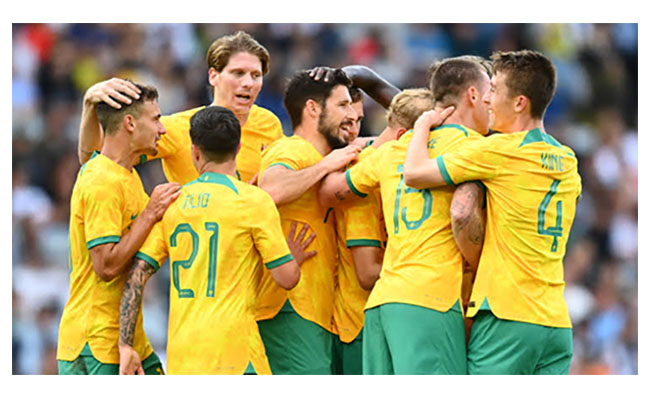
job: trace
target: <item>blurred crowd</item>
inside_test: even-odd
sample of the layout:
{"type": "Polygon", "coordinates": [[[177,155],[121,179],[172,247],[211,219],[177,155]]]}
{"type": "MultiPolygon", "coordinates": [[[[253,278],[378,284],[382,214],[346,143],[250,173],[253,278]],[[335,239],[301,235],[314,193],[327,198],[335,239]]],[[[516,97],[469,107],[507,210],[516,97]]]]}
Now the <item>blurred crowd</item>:
{"type": "MultiPolygon", "coordinates": [[[[205,58],[206,47],[217,37],[242,29],[253,35],[271,53],[271,69],[257,102],[280,116],[286,136],[291,134],[290,122],[282,104],[284,85],[296,70],[322,65],[339,67],[352,64],[366,64],[399,88],[427,86],[427,69],[434,59],[464,54],[487,56],[495,50],[537,49],[551,58],[558,69],[558,90],[546,115],[546,130],[577,153],[583,188],[565,258],[566,297],[573,322],[574,352],[571,374],[638,374],[638,24],[12,24],[12,374],[55,374],[57,334],[60,317],[68,296],[68,229],[71,191],[79,168],[76,147],[83,93],[90,85],[115,75],[158,87],[160,109],[166,114],[211,103],[205,58]]],[[[164,363],[167,328],[168,268],[164,265],[148,284],[144,296],[144,324],[149,339],[164,363]]],[[[383,109],[366,98],[362,135],[378,135],[386,121],[383,109]]],[[[148,193],[165,178],[159,163],[154,161],[138,167],[148,193]]]]}

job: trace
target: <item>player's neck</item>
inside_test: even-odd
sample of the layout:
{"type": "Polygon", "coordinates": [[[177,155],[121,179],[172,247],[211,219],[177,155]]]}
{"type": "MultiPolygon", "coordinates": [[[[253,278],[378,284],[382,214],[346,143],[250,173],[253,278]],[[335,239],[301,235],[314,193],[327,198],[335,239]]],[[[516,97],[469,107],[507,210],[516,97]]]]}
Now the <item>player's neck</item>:
{"type": "Polygon", "coordinates": [[[243,127],[247,121],[250,113],[250,108],[247,112],[241,113],[239,113],[229,107],[225,104],[220,103],[216,98],[211,105],[212,106],[219,106],[224,107],[232,111],[235,115],[238,120],[241,127],[243,127]]]}
{"type": "Polygon", "coordinates": [[[104,141],[101,151],[101,154],[107,157],[126,169],[130,172],[132,168],[137,162],[141,154],[142,153],[136,153],[131,150],[129,143],[125,138],[124,134],[118,133],[114,135],[106,135],[104,141]]]}
{"type": "Polygon", "coordinates": [[[534,119],[527,115],[525,116],[519,116],[514,119],[512,123],[509,127],[504,133],[514,133],[524,131],[529,131],[535,129],[539,129],[543,132],[545,132],[544,124],[542,119],[534,119]]]}
{"type": "Polygon", "coordinates": [[[317,130],[316,126],[310,126],[302,124],[294,130],[294,134],[295,134],[303,138],[312,144],[317,151],[323,156],[329,154],[332,150],[328,143],[326,138],[317,130]]]}
{"type": "Polygon", "coordinates": [[[236,159],[231,160],[223,163],[207,162],[202,165],[198,171],[200,175],[207,173],[215,173],[229,175],[236,178],[236,159]]]}

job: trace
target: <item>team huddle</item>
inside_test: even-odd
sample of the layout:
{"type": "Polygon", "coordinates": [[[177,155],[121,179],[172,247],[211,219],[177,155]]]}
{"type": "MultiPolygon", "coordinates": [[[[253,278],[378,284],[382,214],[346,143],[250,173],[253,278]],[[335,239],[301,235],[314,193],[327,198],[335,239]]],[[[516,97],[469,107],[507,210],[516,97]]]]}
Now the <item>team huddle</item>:
{"type": "Polygon", "coordinates": [[[70,228],[70,296],[60,321],[57,357],[60,374],[519,374],[568,374],[573,351],[571,322],[564,296],[563,257],[582,187],[575,154],[544,131],[543,117],[556,89],[556,69],[548,58],[535,51],[495,52],[488,60],[475,56],[452,57],[431,64],[429,88],[399,90],[366,66],[298,70],[289,81],[283,99],[294,133],[285,138],[278,117],[255,103],[271,63],[268,51],[246,32],[238,32],[215,40],[207,51],[208,75],[214,98],[212,104],[162,117],[156,88],[117,78],[96,83],[84,95],[78,150],[81,167],[72,193],[70,228]],[[142,303],[146,282],[168,261],[170,269],[169,319],[165,370],[143,329],[142,303]],[[386,109],[387,128],[373,138],[358,137],[363,116],[363,92],[386,109]],[[160,158],[168,183],[157,185],[148,198],[134,165],[160,158]]]}

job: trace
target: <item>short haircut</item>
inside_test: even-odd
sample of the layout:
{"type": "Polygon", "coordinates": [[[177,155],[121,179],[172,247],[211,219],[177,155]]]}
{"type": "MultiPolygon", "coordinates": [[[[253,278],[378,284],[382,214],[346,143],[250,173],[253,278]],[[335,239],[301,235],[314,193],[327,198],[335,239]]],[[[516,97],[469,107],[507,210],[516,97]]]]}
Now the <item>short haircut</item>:
{"type": "Polygon", "coordinates": [[[361,91],[358,87],[354,86],[353,86],[349,88],[350,95],[351,97],[352,103],[356,103],[362,100],[363,96],[361,91]]]}
{"type": "Polygon", "coordinates": [[[235,157],[240,142],[241,134],[241,130],[239,122],[233,112],[226,108],[219,106],[209,106],[194,114],[190,120],[190,135],[192,144],[198,147],[202,154],[210,161],[217,163],[222,163],[235,157]]]}
{"type": "Polygon", "coordinates": [[[121,103],[121,108],[117,109],[102,101],[97,106],[96,110],[98,119],[106,135],[111,135],[118,131],[122,120],[128,113],[137,119],[140,116],[141,108],[145,102],[156,101],[158,98],[158,92],[156,88],[152,86],[147,86],[139,84],[126,79],[132,83],[141,91],[138,99],[132,98],[131,104],[121,103]]]}
{"type": "Polygon", "coordinates": [[[241,31],[235,33],[230,35],[223,36],[215,40],[210,46],[207,52],[206,59],[209,68],[214,68],[217,72],[221,72],[227,65],[231,56],[241,52],[245,52],[253,54],[259,58],[262,66],[262,74],[265,75],[269,72],[270,66],[270,55],[266,48],[256,41],[252,36],[245,32],[241,31]]]}
{"type": "Polygon", "coordinates": [[[452,105],[457,105],[465,91],[471,86],[480,80],[483,72],[491,76],[491,68],[489,62],[481,57],[465,55],[446,59],[434,62],[429,68],[429,85],[430,89],[433,93],[436,104],[445,107],[452,105]]]}
{"type": "Polygon", "coordinates": [[[514,97],[520,95],[526,96],[530,101],[532,117],[541,120],[555,93],[557,76],[556,69],[551,60],[539,52],[528,50],[519,50],[521,51],[505,52],[498,51],[492,54],[491,59],[493,63],[493,68],[495,73],[503,72],[507,74],[506,81],[509,96],[514,97]]]}
{"type": "Polygon", "coordinates": [[[407,89],[402,91],[393,98],[387,111],[388,125],[391,127],[401,127],[407,129],[412,129],[417,119],[423,112],[434,109],[435,105],[432,92],[425,88],[418,88],[414,89],[407,89]]]}
{"type": "Polygon", "coordinates": [[[308,99],[313,100],[320,104],[323,108],[333,89],[339,85],[343,85],[350,89],[352,82],[342,69],[335,69],[330,78],[326,83],[323,78],[317,81],[310,76],[310,70],[302,70],[297,72],[290,81],[284,95],[284,105],[290,117],[294,129],[302,123],[302,112],[308,99]]]}

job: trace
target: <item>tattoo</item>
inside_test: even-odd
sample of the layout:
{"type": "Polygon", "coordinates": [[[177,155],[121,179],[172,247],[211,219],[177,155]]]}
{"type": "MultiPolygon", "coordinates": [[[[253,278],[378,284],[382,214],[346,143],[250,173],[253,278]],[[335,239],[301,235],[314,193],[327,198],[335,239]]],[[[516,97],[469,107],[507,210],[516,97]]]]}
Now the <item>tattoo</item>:
{"type": "Polygon", "coordinates": [[[484,220],[482,214],[482,210],[484,199],[483,191],[475,183],[463,183],[456,190],[452,201],[451,210],[452,214],[462,215],[459,217],[455,217],[452,223],[452,230],[455,237],[468,227],[468,236],[471,242],[476,245],[480,245],[483,241],[484,235],[484,220]]]}
{"type": "Polygon", "coordinates": [[[350,190],[349,188],[339,191],[338,190],[335,194],[336,199],[340,201],[344,201],[347,197],[351,191],[350,190]]]}
{"type": "Polygon", "coordinates": [[[147,262],[137,259],[134,263],[128,276],[124,286],[120,309],[120,342],[132,346],[133,344],[136,323],[141,306],[143,293],[145,284],[149,278],[155,271],[147,262]]]}

